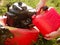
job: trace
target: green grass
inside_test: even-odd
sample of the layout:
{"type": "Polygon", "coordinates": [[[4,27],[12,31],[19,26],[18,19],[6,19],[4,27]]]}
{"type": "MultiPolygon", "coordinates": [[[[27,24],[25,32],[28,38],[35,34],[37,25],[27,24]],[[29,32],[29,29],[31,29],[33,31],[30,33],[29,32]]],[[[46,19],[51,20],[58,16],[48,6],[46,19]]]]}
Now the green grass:
{"type": "Polygon", "coordinates": [[[58,12],[60,13],[60,0],[48,0],[47,5],[50,7],[54,7],[57,11],[58,12]]]}
{"type": "MultiPolygon", "coordinates": [[[[18,1],[26,3],[28,5],[34,7],[32,8],[36,8],[37,3],[38,5],[39,0],[4,0],[4,4],[1,6],[0,7],[0,15],[4,14],[7,10],[6,9],[6,4],[9,4],[7,3],[12,4],[15,2],[20,2],[18,1]],[[2,9],[2,7],[3,7],[3,8],[2,9]]],[[[50,8],[51,6],[55,8],[57,11],[58,12],[60,13],[60,0],[48,0],[47,3],[47,4],[50,8]]]]}

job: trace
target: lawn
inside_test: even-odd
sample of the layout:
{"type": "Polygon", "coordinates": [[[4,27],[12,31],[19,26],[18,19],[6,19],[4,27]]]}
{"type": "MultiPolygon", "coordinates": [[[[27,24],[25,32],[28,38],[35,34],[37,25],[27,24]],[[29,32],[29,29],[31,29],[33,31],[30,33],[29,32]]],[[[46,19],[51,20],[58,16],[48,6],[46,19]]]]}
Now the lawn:
{"type": "MultiPolygon", "coordinates": [[[[4,5],[0,6],[0,15],[4,14],[7,10],[6,7],[7,4],[10,3],[8,4],[13,4],[15,2],[19,2],[20,1],[25,3],[28,4],[28,5],[34,7],[32,8],[36,8],[37,3],[38,5],[39,0],[33,0],[35,1],[31,0],[3,0],[3,4],[4,5]]],[[[54,7],[57,11],[58,12],[60,13],[60,1],[58,0],[48,0],[46,4],[47,5],[50,7],[54,7]]]]}

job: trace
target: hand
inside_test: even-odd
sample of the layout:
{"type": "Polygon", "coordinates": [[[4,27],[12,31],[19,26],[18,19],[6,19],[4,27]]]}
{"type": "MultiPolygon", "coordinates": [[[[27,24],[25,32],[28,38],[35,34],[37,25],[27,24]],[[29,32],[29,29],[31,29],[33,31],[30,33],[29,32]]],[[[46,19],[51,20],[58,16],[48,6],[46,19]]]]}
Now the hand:
{"type": "Polygon", "coordinates": [[[37,12],[38,11],[42,9],[41,8],[45,6],[46,0],[40,0],[36,7],[37,12]]]}
{"type": "Polygon", "coordinates": [[[58,37],[59,35],[60,37],[60,27],[58,30],[50,33],[44,36],[46,37],[43,37],[47,40],[51,40],[58,37]]]}
{"type": "Polygon", "coordinates": [[[41,11],[41,9],[43,6],[43,4],[39,3],[38,4],[36,7],[37,13],[40,9],[41,11]]]}

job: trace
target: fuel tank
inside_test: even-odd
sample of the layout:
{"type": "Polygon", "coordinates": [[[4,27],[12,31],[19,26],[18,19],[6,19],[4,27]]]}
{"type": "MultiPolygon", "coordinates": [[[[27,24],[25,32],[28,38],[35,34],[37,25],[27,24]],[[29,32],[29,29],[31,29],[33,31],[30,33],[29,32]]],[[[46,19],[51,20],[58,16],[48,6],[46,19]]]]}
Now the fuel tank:
{"type": "Polygon", "coordinates": [[[39,29],[41,34],[44,36],[45,36],[45,35],[57,30],[60,26],[60,16],[54,8],[48,8],[48,10],[44,11],[44,12],[37,15],[38,14],[33,15],[32,17],[32,21],[35,26],[39,29]]]}

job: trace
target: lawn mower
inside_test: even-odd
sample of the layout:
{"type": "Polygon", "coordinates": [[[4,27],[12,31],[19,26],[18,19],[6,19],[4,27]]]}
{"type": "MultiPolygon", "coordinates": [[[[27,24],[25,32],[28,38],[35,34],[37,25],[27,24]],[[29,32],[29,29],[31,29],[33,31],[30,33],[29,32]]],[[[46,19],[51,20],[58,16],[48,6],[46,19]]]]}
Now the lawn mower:
{"type": "Polygon", "coordinates": [[[8,10],[3,16],[0,16],[0,23],[2,26],[1,27],[5,27],[0,29],[0,30],[3,30],[1,31],[2,35],[1,35],[1,40],[0,39],[1,43],[0,43],[1,45],[33,45],[37,41],[38,38],[38,35],[39,35],[39,31],[34,28],[32,28],[33,25],[32,22],[31,22],[32,20],[31,20],[31,17],[32,15],[35,14],[35,9],[32,8],[33,8],[27,5],[25,3],[22,2],[17,2],[17,3],[15,3],[10,6],[10,5],[7,5],[8,10]],[[5,32],[5,30],[8,30],[6,31],[8,33],[6,34],[5,33],[3,34],[3,32],[5,32]],[[9,34],[7,35],[7,34],[9,34]],[[9,36],[8,36],[9,35],[9,36]],[[2,38],[3,37],[3,38],[2,38]],[[12,37],[12,38],[11,38],[12,37]]]}

